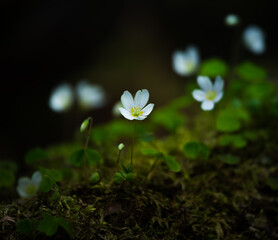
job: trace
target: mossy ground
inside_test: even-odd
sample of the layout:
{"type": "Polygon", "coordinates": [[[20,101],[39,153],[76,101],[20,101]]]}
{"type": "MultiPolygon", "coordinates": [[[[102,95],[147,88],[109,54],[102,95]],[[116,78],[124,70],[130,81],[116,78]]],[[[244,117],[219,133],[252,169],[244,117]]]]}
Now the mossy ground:
{"type": "MultiPolygon", "coordinates": [[[[35,198],[27,200],[19,199],[11,189],[3,189],[1,193],[2,201],[0,208],[0,234],[2,239],[66,239],[71,238],[61,226],[52,237],[48,237],[36,228],[44,213],[49,213],[53,216],[64,218],[71,226],[73,239],[103,239],[107,240],[142,239],[190,239],[194,240],[219,239],[258,239],[269,240],[278,238],[278,196],[276,179],[278,171],[278,126],[277,111],[274,115],[272,106],[264,107],[263,103],[255,112],[253,104],[246,112],[241,111],[242,127],[231,132],[245,138],[242,145],[219,144],[219,139],[223,134],[215,129],[217,112],[204,113],[196,110],[198,106],[187,98],[180,98],[161,111],[169,115],[172,119],[151,118],[145,130],[144,123],[138,124],[134,162],[135,181],[113,182],[113,175],[116,171],[117,144],[123,141],[127,143],[122,155],[122,162],[129,162],[129,152],[127,140],[131,137],[132,125],[127,120],[124,124],[117,122],[112,123],[107,127],[99,127],[92,131],[92,145],[99,150],[104,161],[97,169],[101,177],[100,183],[90,184],[88,180],[88,174],[96,170],[72,167],[69,162],[69,157],[78,144],[52,146],[45,150],[50,158],[37,162],[33,165],[59,169],[63,175],[63,180],[48,193],[39,192],[35,198]],[[180,164],[182,171],[175,173],[170,171],[164,161],[158,161],[152,172],[148,172],[155,160],[142,155],[140,148],[151,147],[175,157],[180,164]],[[199,157],[192,159],[186,156],[183,149],[185,143],[193,140],[198,140],[206,144],[210,149],[210,156],[206,159],[199,157]],[[28,234],[20,233],[17,229],[18,221],[25,218],[32,219],[35,228],[28,234]],[[223,153],[238,157],[239,162],[226,162],[220,160],[223,153]],[[154,140],[145,136],[151,129],[154,134],[154,140]],[[187,119],[182,118],[186,114],[187,119]]],[[[236,101],[232,99],[222,104],[228,106],[236,101]]],[[[237,87],[238,93],[243,90],[237,87]]]]}

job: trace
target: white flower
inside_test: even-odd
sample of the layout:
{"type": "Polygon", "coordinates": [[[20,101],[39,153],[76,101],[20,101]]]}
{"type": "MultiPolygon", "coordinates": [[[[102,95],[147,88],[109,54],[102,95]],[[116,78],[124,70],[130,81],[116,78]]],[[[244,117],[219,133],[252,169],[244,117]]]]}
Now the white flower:
{"type": "Polygon", "coordinates": [[[234,26],[238,24],[239,22],[239,17],[237,15],[233,14],[230,14],[226,16],[225,21],[226,25],[230,26],[234,26]]]}
{"type": "Polygon", "coordinates": [[[144,89],[142,90],[138,90],[136,94],[134,99],[129,91],[124,91],[124,92],[121,97],[121,101],[124,108],[120,107],[119,109],[121,113],[126,119],[131,120],[144,120],[151,112],[153,110],[154,104],[149,104],[145,107],[149,99],[149,94],[148,90],[144,89]]]}
{"type": "Polygon", "coordinates": [[[58,112],[63,112],[69,110],[69,108],[73,105],[74,97],[73,91],[71,86],[69,84],[65,83],[66,84],[62,84],[57,87],[52,91],[49,101],[49,106],[53,111],[58,112]]]}
{"type": "Polygon", "coordinates": [[[173,57],[172,55],[173,68],[176,73],[182,76],[189,76],[193,74],[198,70],[200,62],[199,52],[197,48],[193,46],[189,46],[185,51],[178,51],[174,52],[173,57]]]}
{"type": "Polygon", "coordinates": [[[102,107],[105,103],[105,93],[104,89],[100,86],[99,85],[91,84],[86,81],[83,80],[78,83],[76,87],[77,96],[79,105],[83,108],[86,109],[90,109],[102,107]]]}
{"type": "Polygon", "coordinates": [[[120,107],[123,107],[122,103],[120,102],[122,101],[118,101],[113,107],[112,112],[115,117],[119,117],[121,114],[121,112],[119,110],[120,107]]]}
{"type": "Polygon", "coordinates": [[[42,176],[40,172],[39,171],[35,171],[37,172],[34,172],[31,179],[27,177],[21,177],[18,181],[17,191],[20,196],[24,198],[30,198],[34,196],[38,190],[41,182],[42,180],[42,176]]]}
{"type": "Polygon", "coordinates": [[[255,54],[260,54],[264,53],[266,48],[265,43],[265,34],[262,29],[256,26],[252,25],[248,27],[247,27],[244,32],[243,35],[243,40],[246,47],[249,50],[255,54]]]}
{"type": "Polygon", "coordinates": [[[198,84],[201,88],[201,90],[194,90],[192,93],[193,96],[197,101],[202,102],[201,108],[206,111],[212,110],[214,108],[214,104],[220,101],[220,100],[223,96],[223,89],[224,83],[223,79],[219,76],[216,77],[214,85],[213,85],[211,81],[208,77],[204,76],[198,76],[197,81],[198,84]]]}

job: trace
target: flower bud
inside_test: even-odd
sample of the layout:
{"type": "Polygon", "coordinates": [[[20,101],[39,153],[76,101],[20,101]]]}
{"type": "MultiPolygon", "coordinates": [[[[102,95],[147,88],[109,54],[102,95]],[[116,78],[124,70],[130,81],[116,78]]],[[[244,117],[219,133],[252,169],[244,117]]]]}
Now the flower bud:
{"type": "Polygon", "coordinates": [[[121,151],[125,146],[123,143],[121,143],[118,145],[118,149],[121,151]]]}

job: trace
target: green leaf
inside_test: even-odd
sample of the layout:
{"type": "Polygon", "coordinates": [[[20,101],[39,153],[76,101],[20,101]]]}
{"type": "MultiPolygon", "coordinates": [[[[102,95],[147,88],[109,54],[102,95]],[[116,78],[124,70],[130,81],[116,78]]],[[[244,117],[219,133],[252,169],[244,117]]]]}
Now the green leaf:
{"type": "Polygon", "coordinates": [[[278,178],[269,178],[266,180],[266,184],[273,190],[277,191],[278,189],[278,178]]]}
{"type": "Polygon", "coordinates": [[[170,170],[174,172],[178,172],[181,171],[181,167],[180,165],[173,156],[167,155],[165,155],[164,160],[168,166],[170,170]]]}
{"type": "Polygon", "coordinates": [[[57,230],[58,226],[57,222],[56,222],[54,217],[47,213],[43,215],[43,219],[39,222],[38,230],[41,232],[45,233],[47,236],[51,236],[55,234],[57,230]]]}
{"type": "Polygon", "coordinates": [[[163,153],[160,152],[154,149],[150,148],[143,148],[142,147],[141,152],[144,156],[157,158],[158,157],[163,156],[163,153]]]}
{"type": "Polygon", "coordinates": [[[58,182],[62,180],[62,175],[60,171],[55,169],[48,169],[40,168],[40,172],[44,175],[48,176],[53,182],[58,182]]]}
{"type": "Polygon", "coordinates": [[[213,58],[205,61],[204,60],[200,68],[200,74],[198,75],[202,75],[211,77],[215,78],[214,77],[218,76],[218,75],[223,77],[227,75],[228,71],[228,65],[222,60],[217,58],[213,58]]]}
{"type": "Polygon", "coordinates": [[[156,110],[151,116],[151,120],[157,125],[161,126],[170,131],[173,131],[180,126],[182,126],[185,124],[186,120],[184,115],[180,114],[177,110],[169,108],[161,108],[163,109],[156,110]]]}
{"type": "Polygon", "coordinates": [[[238,118],[238,117],[234,115],[232,111],[223,110],[225,111],[221,111],[217,117],[216,124],[216,129],[221,132],[233,132],[239,130],[241,127],[241,123],[238,118]]]}
{"type": "Polygon", "coordinates": [[[208,159],[208,158],[210,154],[210,150],[207,146],[202,143],[198,142],[189,142],[184,145],[184,153],[186,157],[190,158],[195,159],[199,157],[203,159],[208,159]]]}
{"type": "Polygon", "coordinates": [[[88,160],[88,164],[91,166],[96,166],[101,163],[101,157],[98,151],[91,149],[87,148],[85,152],[86,154],[86,156],[88,160]]]}
{"type": "Polygon", "coordinates": [[[123,176],[120,172],[116,172],[113,177],[113,181],[116,182],[123,182],[121,181],[125,180],[123,176]]]}
{"type": "Polygon", "coordinates": [[[68,234],[68,235],[72,237],[73,235],[73,230],[71,224],[67,222],[64,218],[60,217],[59,218],[55,218],[57,224],[58,223],[63,229],[64,227],[64,229],[68,234]]]}
{"type": "Polygon", "coordinates": [[[70,163],[74,166],[79,167],[83,165],[84,165],[85,150],[84,149],[80,149],[78,150],[73,153],[72,154],[70,157],[70,163]]]}
{"type": "Polygon", "coordinates": [[[244,62],[236,68],[236,72],[239,76],[242,79],[251,82],[259,82],[266,79],[267,75],[267,74],[266,70],[250,62],[244,62]]]}
{"type": "Polygon", "coordinates": [[[249,86],[249,87],[245,89],[245,96],[249,99],[253,99],[260,100],[269,99],[269,98],[274,91],[274,89],[272,85],[268,82],[261,82],[263,83],[253,84],[249,86]]]}
{"type": "Polygon", "coordinates": [[[151,133],[146,133],[140,137],[140,140],[144,142],[152,142],[154,139],[154,135],[151,133]]]}
{"type": "Polygon", "coordinates": [[[10,170],[5,169],[1,168],[0,169],[0,188],[3,187],[9,187],[13,185],[15,180],[15,178],[14,173],[10,170]]]}
{"type": "Polygon", "coordinates": [[[227,155],[220,155],[219,158],[222,162],[232,165],[238,164],[240,162],[240,158],[236,156],[229,154],[225,154],[227,155]]]}
{"type": "Polygon", "coordinates": [[[53,181],[47,176],[43,176],[42,181],[40,184],[39,190],[43,192],[48,192],[52,189],[53,183],[53,181]]]}
{"type": "Polygon", "coordinates": [[[134,181],[134,174],[130,172],[130,174],[129,172],[126,176],[126,180],[130,181],[134,181]]]}
{"type": "Polygon", "coordinates": [[[19,220],[17,223],[17,228],[20,233],[24,234],[28,234],[32,233],[35,229],[35,221],[31,219],[26,218],[26,219],[19,220]]]}
{"type": "Polygon", "coordinates": [[[25,157],[25,162],[28,164],[32,165],[36,164],[39,160],[43,160],[48,158],[48,156],[46,152],[40,148],[35,148],[29,151],[28,152],[25,157]]]}
{"type": "Polygon", "coordinates": [[[236,148],[241,148],[245,147],[247,143],[245,139],[240,135],[222,135],[219,139],[219,144],[222,146],[226,146],[231,145],[236,148]]]}
{"type": "Polygon", "coordinates": [[[99,173],[98,172],[94,172],[90,177],[89,182],[90,180],[90,183],[94,184],[98,182],[100,179],[99,173]]]}

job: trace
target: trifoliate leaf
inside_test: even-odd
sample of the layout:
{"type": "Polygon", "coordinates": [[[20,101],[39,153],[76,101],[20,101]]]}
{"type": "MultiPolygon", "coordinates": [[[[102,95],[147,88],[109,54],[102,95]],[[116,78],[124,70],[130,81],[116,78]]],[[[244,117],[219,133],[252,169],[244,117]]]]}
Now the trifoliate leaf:
{"type": "Polygon", "coordinates": [[[47,236],[51,236],[55,234],[57,230],[58,226],[57,222],[56,222],[54,217],[47,213],[43,215],[43,219],[39,222],[38,230],[41,232],[45,233],[47,236]]]}
{"type": "Polygon", "coordinates": [[[122,182],[124,179],[123,175],[119,172],[116,172],[113,177],[113,181],[116,182],[122,182]]]}
{"type": "Polygon", "coordinates": [[[71,224],[67,222],[64,218],[60,217],[56,218],[55,219],[56,223],[60,225],[68,234],[68,235],[72,237],[73,235],[73,230],[71,224]]]}
{"type": "Polygon", "coordinates": [[[43,160],[48,158],[48,156],[46,152],[40,148],[35,148],[31,150],[26,154],[25,158],[25,162],[28,164],[33,165],[37,163],[38,161],[43,160]]]}
{"type": "Polygon", "coordinates": [[[78,150],[73,153],[72,154],[70,157],[70,163],[74,166],[79,167],[83,165],[84,165],[85,150],[84,149],[80,149],[78,150]]]}
{"type": "Polygon", "coordinates": [[[225,132],[233,132],[239,130],[241,126],[241,122],[239,121],[238,117],[234,115],[231,111],[221,111],[217,117],[216,124],[216,128],[218,131],[225,132]]]}
{"type": "Polygon", "coordinates": [[[207,159],[208,158],[210,154],[210,150],[207,146],[202,143],[198,142],[189,142],[184,145],[184,153],[186,157],[190,158],[195,159],[199,157],[203,159],[207,159]]]}
{"type": "Polygon", "coordinates": [[[96,166],[101,163],[101,157],[98,151],[91,149],[87,148],[85,151],[88,162],[89,165],[92,166],[96,166]]]}
{"type": "Polygon", "coordinates": [[[53,182],[58,182],[62,180],[62,175],[60,171],[55,169],[48,169],[40,168],[40,172],[44,175],[48,176],[53,182]]]}
{"type": "Polygon", "coordinates": [[[48,192],[52,189],[53,183],[53,181],[47,176],[43,176],[42,180],[40,184],[39,190],[43,192],[48,192]]]}
{"type": "Polygon", "coordinates": [[[266,70],[250,62],[244,62],[236,68],[236,72],[241,79],[251,82],[261,82],[261,81],[266,79],[267,74],[266,70]]]}
{"type": "Polygon", "coordinates": [[[173,156],[167,155],[166,154],[164,158],[163,158],[166,163],[171,171],[176,172],[177,172],[181,171],[181,167],[180,165],[173,156]]]}
{"type": "Polygon", "coordinates": [[[161,126],[170,131],[173,131],[180,126],[182,126],[185,124],[186,120],[184,115],[180,114],[177,110],[169,108],[161,108],[163,109],[156,110],[151,116],[151,120],[157,125],[161,126]]]}
{"type": "Polygon", "coordinates": [[[214,77],[218,76],[218,75],[223,77],[227,75],[228,71],[228,66],[223,60],[215,58],[210,59],[205,61],[204,60],[200,68],[200,74],[198,75],[202,75],[214,78],[214,77]]]}
{"type": "Polygon", "coordinates": [[[94,184],[98,182],[100,179],[99,173],[98,172],[94,172],[90,177],[89,182],[90,180],[90,183],[94,184]]]}
{"type": "Polygon", "coordinates": [[[141,151],[144,156],[151,157],[155,157],[153,158],[159,157],[163,155],[164,154],[154,149],[150,148],[142,148],[141,151]]]}
{"type": "Polygon", "coordinates": [[[227,155],[220,155],[219,158],[222,162],[232,165],[238,164],[240,162],[240,158],[236,156],[229,154],[225,154],[227,155]]]}
{"type": "Polygon", "coordinates": [[[243,136],[239,135],[224,135],[219,138],[219,144],[222,146],[226,146],[230,145],[236,148],[242,148],[246,146],[247,142],[244,138],[243,136]]]}

